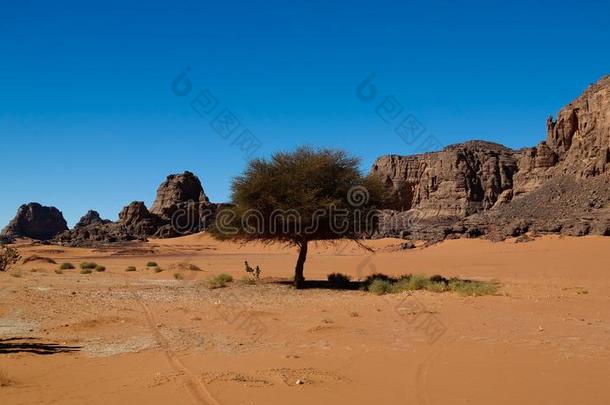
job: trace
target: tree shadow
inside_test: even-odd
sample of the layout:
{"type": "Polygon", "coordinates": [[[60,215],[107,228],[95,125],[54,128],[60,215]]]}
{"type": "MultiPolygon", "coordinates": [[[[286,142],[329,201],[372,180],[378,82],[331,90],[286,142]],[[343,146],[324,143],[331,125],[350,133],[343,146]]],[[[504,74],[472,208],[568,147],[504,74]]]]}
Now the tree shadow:
{"type": "MultiPolygon", "coordinates": [[[[363,282],[355,281],[350,281],[342,284],[332,283],[326,280],[305,280],[303,285],[301,289],[316,289],[339,290],[358,290],[362,288],[364,284],[363,282]]],[[[294,284],[292,280],[275,280],[270,283],[289,286],[293,286],[294,284]]]]}
{"type": "Polygon", "coordinates": [[[82,346],[70,346],[53,343],[45,343],[37,341],[39,339],[28,337],[18,337],[14,338],[0,339],[0,355],[4,354],[19,353],[29,353],[41,355],[48,355],[79,351],[82,346]]]}

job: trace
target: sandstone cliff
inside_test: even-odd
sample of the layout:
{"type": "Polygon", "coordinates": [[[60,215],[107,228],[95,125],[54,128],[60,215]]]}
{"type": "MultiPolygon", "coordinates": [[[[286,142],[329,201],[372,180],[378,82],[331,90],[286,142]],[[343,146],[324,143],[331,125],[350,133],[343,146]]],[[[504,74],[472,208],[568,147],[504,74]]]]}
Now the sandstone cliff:
{"type": "MultiPolygon", "coordinates": [[[[417,237],[422,237],[422,223],[427,228],[426,235],[432,231],[437,239],[453,234],[464,234],[477,237],[486,227],[479,221],[480,229],[475,230],[457,223],[464,218],[490,210],[509,211],[503,208],[541,188],[552,179],[560,177],[559,181],[569,185],[565,189],[585,191],[573,186],[572,182],[583,182],[594,187],[604,186],[605,182],[596,183],[584,182],[589,178],[609,176],[610,170],[610,75],[585,90],[582,95],[562,109],[555,120],[552,116],[547,119],[547,139],[534,147],[515,151],[498,144],[480,141],[473,141],[446,147],[442,151],[411,156],[390,155],[379,157],[372,167],[372,173],[380,177],[393,199],[382,223],[389,223],[388,217],[399,218],[399,212],[417,211],[419,226],[410,220],[410,229],[401,229],[401,225],[383,226],[379,234],[383,236],[395,235],[399,232],[413,233],[417,237]]],[[[574,222],[585,216],[585,207],[580,210],[572,210],[566,220],[574,222]]],[[[527,206],[521,206],[521,216],[531,217],[527,206]]],[[[513,221],[519,216],[513,211],[510,215],[513,221]]],[[[559,195],[559,199],[570,199],[569,195],[559,195]]],[[[604,217],[607,211],[601,210],[598,215],[604,217]]],[[[601,233],[605,232],[602,218],[601,233]]]]}

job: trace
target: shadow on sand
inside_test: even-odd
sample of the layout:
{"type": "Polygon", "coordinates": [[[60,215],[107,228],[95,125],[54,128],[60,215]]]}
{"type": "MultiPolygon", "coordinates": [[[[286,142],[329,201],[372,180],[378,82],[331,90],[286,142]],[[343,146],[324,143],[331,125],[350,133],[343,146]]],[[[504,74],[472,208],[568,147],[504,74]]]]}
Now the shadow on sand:
{"type": "Polygon", "coordinates": [[[23,337],[0,339],[0,355],[4,354],[19,353],[31,353],[41,355],[48,355],[78,351],[82,348],[79,346],[70,346],[53,343],[47,343],[39,342],[37,338],[23,337]]]}

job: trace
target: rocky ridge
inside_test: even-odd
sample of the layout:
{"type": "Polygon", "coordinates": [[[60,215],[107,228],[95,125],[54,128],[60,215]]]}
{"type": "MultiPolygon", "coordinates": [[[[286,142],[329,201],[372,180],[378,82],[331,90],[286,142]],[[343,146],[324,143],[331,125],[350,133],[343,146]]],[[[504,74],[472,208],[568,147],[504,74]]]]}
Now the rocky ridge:
{"type": "Polygon", "coordinates": [[[610,75],[585,90],[582,95],[560,110],[556,119],[547,118],[547,139],[535,147],[513,150],[497,144],[483,141],[472,141],[446,147],[442,151],[410,156],[391,155],[379,157],[370,171],[384,182],[391,196],[390,210],[384,211],[378,236],[397,236],[434,241],[455,237],[472,237],[485,236],[495,239],[521,234],[520,230],[532,230],[545,233],[585,234],[590,233],[605,234],[608,215],[610,164],[610,75]],[[563,224],[550,225],[562,217],[563,224]],[[501,230],[514,228],[514,233],[501,230]]]}

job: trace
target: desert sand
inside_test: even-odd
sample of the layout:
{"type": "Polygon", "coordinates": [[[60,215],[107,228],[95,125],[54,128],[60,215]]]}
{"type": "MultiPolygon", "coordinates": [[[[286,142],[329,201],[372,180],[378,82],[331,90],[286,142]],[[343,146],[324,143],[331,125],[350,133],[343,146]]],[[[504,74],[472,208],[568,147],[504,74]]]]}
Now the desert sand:
{"type": "Polygon", "coordinates": [[[253,244],[243,246],[214,240],[202,233],[176,239],[154,240],[134,246],[99,249],[69,248],[23,242],[18,246],[24,259],[33,254],[54,259],[55,264],[32,260],[0,275],[0,372],[4,386],[0,386],[0,404],[10,404],[432,404],[610,404],[610,238],[598,237],[570,238],[546,237],[523,243],[460,239],[410,250],[400,250],[400,240],[386,239],[364,242],[376,250],[373,254],[350,242],[312,247],[304,270],[308,280],[325,280],[328,273],[341,272],[358,279],[376,271],[396,276],[405,273],[438,274],[483,280],[497,279],[502,285],[496,295],[477,297],[423,291],[379,296],[367,292],[314,288],[296,291],[284,282],[291,277],[296,257],[294,249],[253,244]],[[55,272],[61,262],[78,263],[89,260],[105,266],[107,271],[81,275],[79,269],[55,272]],[[220,272],[230,273],[236,280],[225,288],[209,290],[200,281],[220,272]],[[242,283],[245,260],[262,268],[262,278],[255,286],[242,283]],[[152,260],[165,270],[157,273],[145,265],[152,260]],[[136,266],[137,272],[125,272],[127,266],[136,266]]]}

